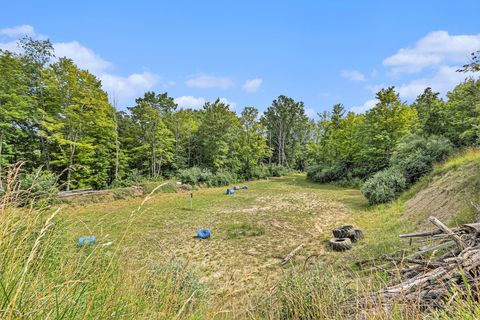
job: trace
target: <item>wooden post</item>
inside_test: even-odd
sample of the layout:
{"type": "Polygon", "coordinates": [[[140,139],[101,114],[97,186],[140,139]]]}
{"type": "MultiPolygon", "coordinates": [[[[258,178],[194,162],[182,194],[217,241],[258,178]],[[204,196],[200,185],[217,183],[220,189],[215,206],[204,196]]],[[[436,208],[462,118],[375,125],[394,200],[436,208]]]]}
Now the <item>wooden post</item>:
{"type": "Polygon", "coordinates": [[[191,191],[190,196],[190,209],[193,210],[193,194],[191,191]]]}

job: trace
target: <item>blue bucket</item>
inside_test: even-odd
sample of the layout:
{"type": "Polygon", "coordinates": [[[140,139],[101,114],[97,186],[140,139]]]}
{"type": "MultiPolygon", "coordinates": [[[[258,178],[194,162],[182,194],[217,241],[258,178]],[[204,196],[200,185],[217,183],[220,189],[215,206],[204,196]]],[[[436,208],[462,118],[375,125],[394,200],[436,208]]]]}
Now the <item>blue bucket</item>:
{"type": "Polygon", "coordinates": [[[77,242],[78,246],[81,246],[92,245],[96,243],[96,239],[95,236],[91,235],[92,236],[83,236],[78,238],[77,242]]]}
{"type": "Polygon", "coordinates": [[[233,195],[234,194],[234,190],[232,189],[227,189],[226,192],[227,195],[233,195]]]}
{"type": "Polygon", "coordinates": [[[205,239],[210,238],[211,232],[210,234],[210,229],[198,229],[197,232],[197,237],[203,239],[205,239]]]}

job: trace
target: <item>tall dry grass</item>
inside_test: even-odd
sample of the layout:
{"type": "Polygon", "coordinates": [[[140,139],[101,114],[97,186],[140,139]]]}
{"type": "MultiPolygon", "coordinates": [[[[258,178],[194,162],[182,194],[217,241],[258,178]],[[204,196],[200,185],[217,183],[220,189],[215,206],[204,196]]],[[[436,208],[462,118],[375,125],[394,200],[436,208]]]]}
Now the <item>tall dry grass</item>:
{"type": "Polygon", "coordinates": [[[401,281],[394,275],[387,276],[383,271],[372,274],[366,274],[346,268],[332,268],[317,266],[311,269],[303,270],[299,268],[290,270],[277,284],[271,291],[260,296],[244,314],[253,319],[293,319],[297,320],[330,319],[341,320],[348,319],[371,320],[409,320],[432,319],[441,320],[458,319],[473,320],[480,319],[480,288],[470,288],[459,290],[452,287],[450,295],[446,297],[441,305],[426,307],[422,300],[409,301],[400,295],[396,300],[387,299],[379,292],[394,281],[401,281]]]}
{"type": "MultiPolygon", "coordinates": [[[[9,171],[4,190],[0,200],[0,318],[5,319],[181,319],[201,318],[204,311],[204,289],[186,263],[166,258],[164,263],[150,262],[138,270],[122,269],[122,253],[123,237],[110,246],[102,244],[101,238],[95,246],[78,247],[74,239],[69,239],[66,235],[61,208],[48,205],[49,201],[41,201],[42,205],[38,206],[39,201],[30,201],[31,188],[22,188],[22,166],[13,166],[9,171]]],[[[153,196],[153,191],[131,215],[125,233],[137,215],[142,215],[142,205],[153,196]]]]}

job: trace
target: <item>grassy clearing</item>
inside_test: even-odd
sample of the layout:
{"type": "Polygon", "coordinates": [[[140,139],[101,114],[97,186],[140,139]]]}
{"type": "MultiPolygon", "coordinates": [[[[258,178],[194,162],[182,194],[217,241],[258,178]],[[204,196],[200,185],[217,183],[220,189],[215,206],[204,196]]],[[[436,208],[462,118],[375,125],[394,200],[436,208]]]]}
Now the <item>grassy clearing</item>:
{"type": "MultiPolygon", "coordinates": [[[[357,294],[365,294],[386,281],[379,274],[377,278],[361,278],[355,273],[354,261],[374,257],[409,247],[408,243],[399,241],[398,234],[424,228],[421,224],[431,213],[420,210],[411,215],[412,201],[432,184],[443,186],[442,177],[472,167],[475,174],[468,174],[458,185],[472,183],[477,186],[479,155],[473,156],[469,152],[457,167],[448,163],[435,169],[435,173],[392,204],[370,207],[357,189],[311,183],[300,174],[248,183],[248,190],[237,191],[233,196],[225,196],[225,187],[193,190],[193,210],[190,209],[189,192],[174,192],[172,184],[162,185],[163,193],[158,193],[152,188],[152,196],[146,201],[142,198],[131,198],[67,205],[49,222],[52,210],[20,210],[3,206],[0,245],[1,270],[0,289],[2,318],[70,318],[169,319],[176,318],[217,319],[250,318],[345,319],[345,310],[339,307],[343,301],[357,294]],[[352,224],[364,230],[365,238],[346,253],[333,252],[326,245],[334,226],[352,224]],[[93,248],[78,248],[75,244],[78,236],[94,234],[99,241],[93,248]],[[279,264],[282,258],[301,243],[306,246],[286,267],[279,264]],[[213,236],[208,240],[194,239],[197,228],[210,228],[213,236]],[[45,226],[45,235],[40,237],[45,226]]],[[[367,316],[368,319],[420,319],[422,315],[413,305],[405,309],[400,306],[394,310],[367,316]]],[[[453,314],[463,314],[466,301],[458,300],[451,305],[458,309],[435,314],[438,319],[446,319],[453,314]]],[[[472,212],[465,208],[448,223],[472,221],[472,212]]],[[[358,316],[362,311],[354,309],[358,316]]]]}
{"type": "MultiPolygon", "coordinates": [[[[302,270],[307,257],[313,256],[307,263],[321,274],[326,274],[324,268],[350,269],[356,260],[378,256],[387,252],[393,252],[409,244],[399,242],[398,233],[414,231],[415,227],[404,214],[405,197],[389,205],[370,207],[358,190],[329,185],[310,183],[302,174],[287,177],[251,182],[248,190],[237,191],[234,196],[225,196],[225,188],[209,188],[194,191],[193,210],[189,208],[189,193],[175,193],[159,194],[146,204],[142,213],[135,217],[121,247],[121,264],[129,273],[151,261],[161,261],[173,256],[188,262],[199,275],[214,306],[212,312],[229,318],[239,314],[245,316],[245,310],[253,309],[252,301],[260,300],[283,278],[293,270],[302,270]],[[334,227],[343,224],[353,224],[365,230],[365,238],[347,253],[332,252],[326,244],[334,227]],[[301,243],[306,244],[304,248],[288,266],[279,265],[280,259],[301,243]],[[213,233],[211,239],[205,240],[193,239],[197,229],[209,227],[213,233]]],[[[141,199],[127,199],[105,203],[91,204],[67,209],[64,216],[69,226],[68,234],[72,241],[79,235],[94,234],[103,241],[116,241],[123,232],[130,212],[138,205],[141,199]]],[[[428,215],[419,215],[416,219],[425,220],[428,215]]]]}
{"type": "MultiPolygon", "coordinates": [[[[288,269],[277,264],[281,258],[301,243],[305,243],[306,247],[295,260],[301,261],[312,254],[330,254],[324,243],[333,227],[343,223],[353,223],[355,214],[364,209],[366,204],[359,191],[332,186],[322,186],[307,182],[301,174],[290,177],[251,182],[248,190],[237,191],[234,196],[225,196],[225,188],[211,188],[194,191],[193,210],[189,208],[189,193],[159,194],[144,206],[144,210],[134,219],[121,247],[122,265],[128,270],[135,270],[149,261],[168,259],[173,256],[186,260],[197,271],[217,305],[224,312],[241,309],[250,303],[251,298],[269,289],[288,269]],[[212,236],[209,240],[193,239],[197,228],[211,228],[212,236]]],[[[67,208],[63,215],[68,224],[68,235],[72,241],[79,235],[94,234],[102,241],[116,241],[123,232],[130,213],[142,199],[126,199],[104,203],[97,203],[67,208]]]]}

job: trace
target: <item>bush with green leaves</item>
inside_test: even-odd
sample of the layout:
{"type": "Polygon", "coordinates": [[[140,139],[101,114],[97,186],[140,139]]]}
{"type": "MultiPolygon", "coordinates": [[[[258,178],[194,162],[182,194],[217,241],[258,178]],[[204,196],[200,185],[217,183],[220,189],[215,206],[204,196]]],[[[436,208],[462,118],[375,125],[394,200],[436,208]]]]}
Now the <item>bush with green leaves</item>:
{"type": "Polygon", "coordinates": [[[391,166],[397,168],[403,172],[408,183],[410,184],[415,182],[423,175],[431,171],[435,163],[443,161],[452,153],[453,147],[450,141],[443,137],[432,136],[428,138],[416,136],[412,136],[407,139],[398,145],[390,160],[391,166]]]}
{"type": "Polygon", "coordinates": [[[267,178],[270,174],[269,169],[266,165],[262,164],[259,165],[251,167],[249,171],[243,178],[248,179],[252,178],[255,179],[263,179],[267,178]]]}
{"type": "Polygon", "coordinates": [[[201,182],[205,182],[204,179],[209,176],[211,175],[211,173],[203,172],[206,169],[202,169],[198,167],[193,167],[187,169],[179,170],[177,174],[177,178],[183,183],[186,184],[195,185],[201,182]]]}
{"type": "Polygon", "coordinates": [[[307,178],[311,180],[311,181],[323,183],[335,181],[340,180],[346,178],[346,171],[344,166],[340,164],[333,165],[320,165],[312,166],[307,169],[307,178]]]}
{"type": "Polygon", "coordinates": [[[377,204],[389,202],[397,197],[401,192],[405,190],[407,186],[407,182],[403,172],[396,168],[392,167],[379,172],[374,175],[363,184],[361,191],[370,204],[377,204]]]}
{"type": "Polygon", "coordinates": [[[208,186],[225,186],[236,182],[236,177],[231,173],[225,170],[219,170],[214,175],[210,170],[197,167],[193,167],[191,168],[178,171],[177,177],[183,184],[196,185],[201,184],[205,184],[208,186]]]}
{"type": "Polygon", "coordinates": [[[229,172],[225,170],[220,170],[222,171],[219,171],[215,174],[210,176],[208,180],[204,182],[206,182],[208,186],[213,186],[211,187],[220,186],[226,186],[236,182],[236,177],[229,172]]]}
{"type": "Polygon", "coordinates": [[[58,177],[49,171],[38,169],[30,173],[22,174],[19,178],[20,183],[19,188],[19,198],[20,204],[25,205],[33,203],[37,206],[44,206],[50,204],[57,199],[58,190],[57,185],[58,177]]]}
{"type": "Polygon", "coordinates": [[[268,166],[269,176],[275,177],[279,177],[284,176],[289,174],[289,169],[283,166],[276,164],[272,164],[268,166]]]}

